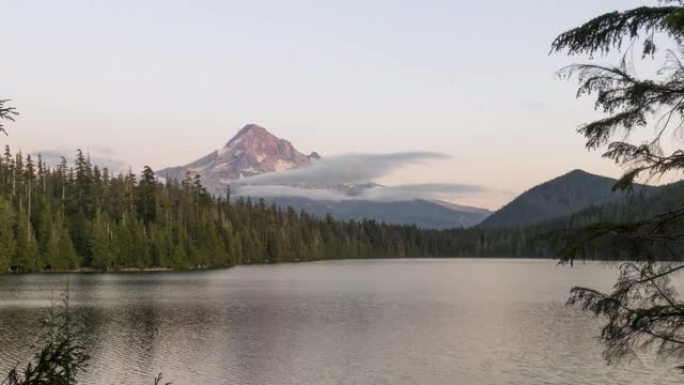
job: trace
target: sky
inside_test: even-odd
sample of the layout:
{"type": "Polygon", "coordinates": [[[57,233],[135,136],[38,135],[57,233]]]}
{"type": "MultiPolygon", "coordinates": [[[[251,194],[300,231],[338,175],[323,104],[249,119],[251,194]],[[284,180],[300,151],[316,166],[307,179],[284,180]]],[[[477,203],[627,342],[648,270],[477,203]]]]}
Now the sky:
{"type": "Polygon", "coordinates": [[[590,100],[576,100],[574,83],[556,78],[557,69],[585,58],[548,54],[553,37],[603,12],[645,4],[631,0],[408,1],[393,0],[287,1],[37,1],[3,0],[0,27],[3,44],[0,62],[0,99],[10,99],[22,114],[0,141],[25,152],[59,153],[81,148],[102,162],[157,168],[184,164],[223,146],[244,124],[255,123],[290,141],[304,154],[315,150],[325,157],[356,153],[382,154],[406,152],[431,152],[445,155],[398,169],[376,180],[388,185],[455,184],[484,187],[462,197],[458,203],[496,209],[529,187],[577,168],[602,175],[619,176],[621,169],[595,152],[588,152],[575,128],[584,121],[598,117],[590,100]]]}

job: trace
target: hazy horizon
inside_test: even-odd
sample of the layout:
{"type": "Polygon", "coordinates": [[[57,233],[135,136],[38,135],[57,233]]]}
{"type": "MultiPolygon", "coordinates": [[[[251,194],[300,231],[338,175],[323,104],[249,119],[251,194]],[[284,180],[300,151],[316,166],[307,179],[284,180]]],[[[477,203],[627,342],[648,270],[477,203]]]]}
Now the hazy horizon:
{"type": "Polygon", "coordinates": [[[66,3],[10,1],[3,9],[5,16],[0,32],[12,38],[6,42],[1,97],[10,99],[22,114],[1,143],[26,152],[58,153],[81,148],[102,161],[124,162],[137,170],[146,164],[156,169],[185,164],[223,146],[243,125],[256,122],[305,153],[316,151],[325,157],[354,153],[384,154],[421,151],[443,154],[449,157],[399,168],[375,181],[388,185],[445,184],[481,186],[484,190],[464,196],[457,203],[496,209],[527,188],[577,168],[615,178],[622,170],[595,152],[587,152],[575,127],[596,115],[589,100],[576,101],[574,83],[556,79],[555,70],[581,59],[549,54],[550,43],[556,35],[599,13],[638,5],[632,1],[618,1],[566,3],[525,0],[517,3],[427,2],[295,2],[203,2],[190,5],[179,2],[122,2],[102,4],[74,1],[66,3]]]}

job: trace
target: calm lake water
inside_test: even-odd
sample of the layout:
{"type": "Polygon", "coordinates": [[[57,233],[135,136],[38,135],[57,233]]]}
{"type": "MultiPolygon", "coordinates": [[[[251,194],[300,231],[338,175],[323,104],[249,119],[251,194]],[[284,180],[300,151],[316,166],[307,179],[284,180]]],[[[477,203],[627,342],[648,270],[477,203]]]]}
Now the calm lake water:
{"type": "Polygon", "coordinates": [[[92,359],[90,370],[83,378],[86,384],[152,384],[152,377],[160,372],[175,385],[254,384],[292,385],[363,384],[668,384],[681,383],[682,377],[668,365],[653,366],[648,359],[619,368],[607,367],[601,357],[601,348],[595,337],[599,331],[599,321],[564,305],[570,287],[578,284],[608,288],[615,277],[615,268],[599,264],[577,265],[573,268],[558,266],[553,261],[460,259],[456,260],[386,260],[344,261],[239,267],[223,271],[180,273],[0,276],[0,367],[6,368],[28,357],[29,343],[39,331],[39,320],[50,303],[50,291],[57,293],[69,282],[74,313],[85,321],[92,359]]]}

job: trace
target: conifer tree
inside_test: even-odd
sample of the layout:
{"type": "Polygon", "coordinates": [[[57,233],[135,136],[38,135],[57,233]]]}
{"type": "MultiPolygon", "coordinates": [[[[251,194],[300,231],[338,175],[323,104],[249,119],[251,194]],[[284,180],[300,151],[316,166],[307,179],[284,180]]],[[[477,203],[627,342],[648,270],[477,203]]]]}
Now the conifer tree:
{"type": "MultiPolygon", "coordinates": [[[[560,75],[579,78],[578,96],[595,95],[595,107],[608,116],[579,126],[579,131],[586,139],[588,149],[607,148],[603,156],[626,166],[626,171],[615,188],[629,188],[639,176],[659,176],[684,170],[684,150],[678,149],[666,154],[661,139],[684,128],[684,39],[684,6],[681,1],[663,0],[660,5],[643,7],[601,15],[557,37],[551,46],[554,51],[572,54],[602,54],[631,45],[641,45],[643,57],[660,61],[660,70],[655,77],[643,78],[636,72],[628,51],[618,65],[577,64],[563,69],[560,75]],[[629,140],[632,132],[655,127],[655,134],[647,143],[637,143],[629,140]],[[661,43],[675,45],[676,49],[657,55],[661,43]]],[[[605,355],[610,363],[634,357],[634,353],[651,347],[663,356],[684,358],[684,303],[676,295],[670,283],[671,276],[682,270],[684,266],[655,262],[659,259],[681,260],[684,252],[683,242],[684,214],[680,199],[676,206],[667,207],[667,211],[629,223],[599,223],[579,229],[564,237],[565,243],[561,256],[563,262],[572,262],[575,258],[588,257],[609,258],[629,261],[621,265],[621,274],[613,290],[607,292],[581,287],[573,288],[570,302],[607,319],[600,338],[605,343],[605,355]]]]}
{"type": "Polygon", "coordinates": [[[4,272],[8,270],[15,259],[15,257],[17,250],[16,239],[13,228],[15,221],[15,216],[12,208],[8,202],[1,198],[0,199],[0,272],[4,272]]]}
{"type": "Polygon", "coordinates": [[[104,219],[102,215],[98,215],[94,222],[91,241],[90,245],[92,258],[92,266],[102,271],[107,271],[111,269],[113,256],[112,253],[112,249],[109,229],[106,219],[104,219]]]}
{"type": "Polygon", "coordinates": [[[142,220],[144,224],[148,224],[155,220],[156,216],[157,202],[156,181],[155,174],[149,166],[145,166],[142,173],[137,189],[137,194],[136,205],[138,217],[142,220]]]}

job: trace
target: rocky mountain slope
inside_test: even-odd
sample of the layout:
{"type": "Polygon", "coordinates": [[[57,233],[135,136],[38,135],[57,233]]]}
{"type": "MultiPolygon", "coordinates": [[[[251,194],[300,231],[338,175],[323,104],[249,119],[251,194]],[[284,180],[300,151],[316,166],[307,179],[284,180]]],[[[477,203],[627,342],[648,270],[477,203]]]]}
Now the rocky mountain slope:
{"type": "Polygon", "coordinates": [[[290,142],[272,135],[264,128],[255,124],[249,124],[244,127],[222,148],[184,166],[171,167],[156,171],[157,175],[169,179],[184,180],[188,174],[192,177],[199,175],[206,188],[211,192],[217,194],[223,194],[228,183],[233,180],[269,172],[288,170],[305,166],[321,157],[315,152],[308,155],[303,154],[296,150],[290,142]]]}

